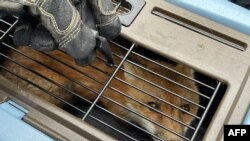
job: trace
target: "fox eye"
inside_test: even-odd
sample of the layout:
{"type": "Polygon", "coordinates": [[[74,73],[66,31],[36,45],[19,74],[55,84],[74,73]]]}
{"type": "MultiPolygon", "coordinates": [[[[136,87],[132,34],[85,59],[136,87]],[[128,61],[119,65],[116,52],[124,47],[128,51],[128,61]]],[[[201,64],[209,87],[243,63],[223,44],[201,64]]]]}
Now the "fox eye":
{"type": "Polygon", "coordinates": [[[155,109],[159,109],[159,105],[157,103],[153,102],[148,102],[148,105],[153,108],[155,109]]]}
{"type": "Polygon", "coordinates": [[[182,105],[181,108],[186,111],[189,112],[190,110],[190,105],[188,104],[184,104],[186,105],[182,105]]]}

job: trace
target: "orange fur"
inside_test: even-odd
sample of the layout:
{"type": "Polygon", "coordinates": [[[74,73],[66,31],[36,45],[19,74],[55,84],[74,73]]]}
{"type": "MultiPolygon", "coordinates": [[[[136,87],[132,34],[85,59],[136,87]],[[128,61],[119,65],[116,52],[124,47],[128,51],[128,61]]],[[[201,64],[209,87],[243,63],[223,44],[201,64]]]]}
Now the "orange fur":
{"type": "MultiPolygon", "coordinates": [[[[119,79],[123,80],[138,88],[175,105],[181,107],[186,104],[190,104],[190,112],[196,115],[199,108],[167,92],[153,86],[121,70],[120,70],[109,86],[116,90],[120,91],[141,102],[141,104],[131,100],[131,99],[124,96],[109,88],[105,91],[104,96],[113,100],[127,107],[151,120],[156,122],[180,134],[184,134],[186,128],[182,125],[166,117],[147,107],[143,106],[143,104],[147,105],[148,103],[153,102],[158,104],[158,110],[184,123],[189,124],[194,119],[190,115],[186,114],[175,108],[159,100],[145,94],[139,90],[131,87],[118,80],[119,79]]],[[[92,100],[97,96],[91,92],[88,91],[72,81],[76,81],[81,83],[98,92],[100,92],[103,86],[102,85],[83,75],[81,73],[70,68],[41,53],[34,50],[29,47],[18,47],[18,50],[35,59],[45,64],[51,68],[65,75],[65,78],[54,71],[48,69],[37,63],[13,51],[12,51],[7,55],[16,60],[27,67],[56,82],[87,99],[92,100]]],[[[181,139],[177,136],[154,124],[146,121],[137,115],[132,113],[125,109],[111,102],[104,98],[100,98],[100,103],[110,111],[122,117],[132,121],[138,124],[154,134],[166,140],[180,141],[181,139]]],[[[125,62],[122,67],[130,72],[139,76],[149,81],[180,95],[197,103],[199,103],[199,97],[196,95],[170,82],[165,80],[127,62],[125,62]]],[[[68,92],[27,70],[8,60],[4,64],[5,67],[37,84],[47,90],[62,98],[63,100],[68,101],[72,98],[72,95],[68,92]]],[[[144,66],[151,70],[197,91],[196,83],[184,78],[168,70],[138,58],[134,56],[134,58],[144,66]]],[[[71,58],[59,51],[52,51],[50,55],[72,66],[82,72],[90,75],[103,83],[107,81],[109,77],[101,73],[90,67],[82,67],[76,66],[74,62],[71,58]]],[[[1,74],[17,85],[30,92],[56,105],[60,106],[64,105],[59,101],[51,98],[37,88],[26,82],[14,76],[7,72],[2,70],[1,74]]],[[[162,64],[163,64],[188,76],[193,77],[193,70],[181,64],[173,65],[165,61],[157,60],[162,64]]],[[[107,67],[101,60],[96,60],[93,65],[105,69],[102,69],[109,73],[113,73],[114,69],[107,67]]],[[[116,53],[121,54],[115,47],[112,47],[116,53]]],[[[115,59],[116,63],[119,59],[115,59]]]]}

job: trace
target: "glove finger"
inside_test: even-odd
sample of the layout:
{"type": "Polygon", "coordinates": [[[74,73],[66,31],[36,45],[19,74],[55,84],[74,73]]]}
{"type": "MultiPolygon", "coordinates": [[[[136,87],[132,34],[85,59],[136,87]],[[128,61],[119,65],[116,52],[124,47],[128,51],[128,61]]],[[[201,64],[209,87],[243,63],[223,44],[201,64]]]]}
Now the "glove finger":
{"type": "Polygon", "coordinates": [[[71,3],[69,0],[44,0],[44,2],[40,4],[38,4],[39,14],[41,18],[41,20],[43,24],[49,31],[52,35],[59,46],[59,48],[64,50],[71,56],[76,59],[81,59],[87,58],[88,55],[92,53],[96,45],[96,40],[97,32],[93,30],[88,27],[81,21],[79,12],[76,9],[71,3]]]}
{"type": "Polygon", "coordinates": [[[116,8],[113,5],[112,1],[110,0],[88,0],[88,2],[90,6],[94,17],[96,22],[97,28],[99,32],[100,36],[106,37],[108,41],[109,40],[113,39],[118,36],[121,30],[121,24],[118,16],[116,12],[116,8]]]}
{"type": "Polygon", "coordinates": [[[97,38],[97,49],[106,57],[107,61],[107,66],[112,67],[114,66],[114,60],[113,62],[112,52],[110,48],[109,44],[106,38],[100,36],[98,37],[97,38]]]}
{"type": "Polygon", "coordinates": [[[31,46],[35,49],[39,51],[45,51],[43,52],[51,51],[57,49],[56,43],[55,42],[52,36],[48,30],[41,24],[38,24],[35,29],[31,38],[31,46]]]}
{"type": "MultiPolygon", "coordinates": [[[[95,21],[92,13],[88,5],[86,0],[82,0],[82,3],[78,5],[76,5],[77,9],[79,12],[81,16],[82,21],[86,24],[85,25],[91,28],[96,30],[95,21]]],[[[97,36],[96,41],[96,49],[97,49],[104,55],[107,60],[107,65],[111,67],[113,66],[113,62],[112,53],[107,40],[106,39],[106,38],[99,36],[97,36]]],[[[81,61],[77,60],[77,64],[84,64],[84,63],[81,62],[87,62],[85,63],[86,65],[88,61],[89,64],[89,60],[86,58],[87,60],[82,59],[81,61]]],[[[91,55],[89,55],[93,57],[88,57],[91,58],[95,58],[91,55]]]]}

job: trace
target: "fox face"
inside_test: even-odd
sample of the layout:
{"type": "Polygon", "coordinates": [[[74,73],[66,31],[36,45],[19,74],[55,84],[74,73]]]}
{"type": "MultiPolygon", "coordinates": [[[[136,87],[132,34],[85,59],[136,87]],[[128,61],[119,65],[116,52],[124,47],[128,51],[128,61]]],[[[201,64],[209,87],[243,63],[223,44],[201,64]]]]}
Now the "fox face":
{"type": "MultiPolygon", "coordinates": [[[[196,84],[192,80],[186,79],[174,72],[161,66],[155,64],[132,55],[128,60],[134,60],[139,66],[127,61],[123,64],[122,69],[119,70],[99,101],[105,108],[115,114],[144,128],[149,133],[154,135],[153,139],[155,140],[162,139],[168,141],[182,141],[189,124],[194,120],[194,115],[196,115],[198,110],[199,96],[181,86],[182,85],[196,91],[198,91],[196,84]],[[111,99],[113,102],[107,99],[111,99]]],[[[102,85],[97,84],[96,82],[81,74],[80,72],[88,73],[95,77],[95,78],[104,82],[108,80],[109,77],[96,72],[90,67],[80,67],[75,64],[73,59],[59,51],[55,51],[49,54],[52,58],[47,56],[42,53],[36,51],[29,47],[18,47],[17,49],[25,54],[46,65],[46,67],[19,54],[13,51],[9,52],[8,56],[16,60],[27,68],[24,68],[7,59],[4,65],[7,69],[33,82],[66,101],[72,101],[72,93],[66,90],[69,90],[89,100],[95,99],[97,95],[95,95],[79,85],[79,84],[83,84],[92,89],[98,91],[102,90],[102,85]],[[45,79],[42,77],[47,77],[61,86],[61,87],[45,79]],[[67,66],[54,60],[53,57],[67,64],[67,66]],[[72,66],[79,71],[68,67],[68,66],[72,66]],[[39,73],[41,75],[37,75],[35,72],[39,73]]],[[[32,93],[45,100],[62,108],[63,103],[50,97],[36,87],[22,80],[3,70],[0,73],[0,74],[30,93],[32,93]]],[[[190,77],[193,77],[193,70],[187,66],[170,62],[163,59],[164,60],[157,60],[157,62],[178,72],[190,77]]],[[[103,69],[107,72],[111,73],[115,70],[106,66],[103,62],[97,61],[93,65],[103,69]]],[[[118,54],[122,54],[119,50],[115,49],[113,51],[118,54]]]]}
{"type": "MultiPolygon", "coordinates": [[[[180,84],[188,87],[192,89],[197,91],[197,87],[195,83],[190,80],[185,80],[180,76],[175,73],[158,66],[148,66],[145,63],[142,65],[151,71],[147,71],[146,70],[126,62],[123,66],[127,73],[123,71],[117,73],[117,77],[122,80],[126,81],[130,85],[127,85],[119,81],[113,81],[111,85],[112,86],[124,94],[119,94],[113,91],[108,91],[103,95],[110,97],[128,108],[124,109],[116,105],[111,105],[108,103],[106,104],[109,110],[115,113],[118,113],[121,117],[125,117],[134,123],[139,125],[155,136],[167,141],[181,141],[184,139],[178,135],[184,136],[190,124],[195,118],[191,115],[196,115],[199,109],[197,105],[194,105],[199,103],[199,96],[171,82],[172,80],[180,84]],[[152,71],[156,73],[160,76],[157,76],[151,72],[152,71]],[[170,80],[166,80],[166,78],[170,78],[170,80]]],[[[174,65],[165,64],[167,66],[188,76],[193,77],[193,70],[183,65],[178,64],[173,66],[174,65]]],[[[153,138],[156,140],[158,138],[153,138]]],[[[164,64],[162,61],[161,64],[164,64]]]]}

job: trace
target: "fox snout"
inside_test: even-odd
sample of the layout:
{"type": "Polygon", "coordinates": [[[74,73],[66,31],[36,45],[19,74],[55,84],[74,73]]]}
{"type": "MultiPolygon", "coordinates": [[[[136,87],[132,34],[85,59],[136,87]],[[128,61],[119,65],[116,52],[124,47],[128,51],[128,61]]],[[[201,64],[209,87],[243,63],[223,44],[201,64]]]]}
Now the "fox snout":
{"type": "Polygon", "coordinates": [[[135,105],[127,104],[128,107],[144,116],[145,117],[138,116],[134,114],[129,114],[130,116],[129,115],[130,120],[138,124],[152,134],[156,136],[152,138],[156,141],[162,140],[169,141],[184,141],[186,130],[187,132],[187,128],[184,124],[190,124],[190,123],[193,119],[193,118],[181,112],[177,109],[169,108],[169,107],[165,105],[158,109],[164,109],[165,106],[165,111],[162,112],[167,112],[168,115],[174,115],[174,120],[159,113],[155,111],[151,110],[147,108],[144,108],[138,105],[135,105]],[[182,123],[177,122],[177,120],[181,122],[182,123]]]}
{"type": "Polygon", "coordinates": [[[184,141],[184,139],[180,136],[184,136],[185,135],[185,131],[183,126],[179,125],[173,125],[173,123],[169,123],[167,129],[168,127],[169,131],[166,129],[159,129],[159,126],[158,128],[159,130],[155,132],[155,135],[160,138],[160,139],[159,139],[155,138],[152,138],[156,141],[164,140],[167,141],[184,141]],[[173,128],[175,129],[170,129],[173,128]]]}

